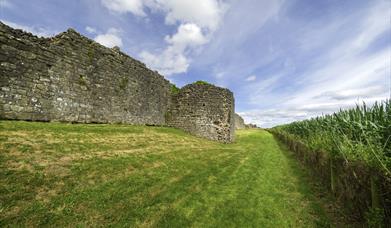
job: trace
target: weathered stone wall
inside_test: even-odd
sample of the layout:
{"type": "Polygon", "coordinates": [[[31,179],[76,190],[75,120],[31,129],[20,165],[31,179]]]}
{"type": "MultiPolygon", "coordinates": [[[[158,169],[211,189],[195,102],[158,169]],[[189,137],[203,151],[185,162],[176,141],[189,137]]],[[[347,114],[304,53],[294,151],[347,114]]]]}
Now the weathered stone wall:
{"type": "Polygon", "coordinates": [[[253,124],[249,123],[251,124],[246,124],[245,127],[249,129],[253,128],[257,128],[259,127],[255,124],[253,124]]]}
{"type": "Polygon", "coordinates": [[[183,129],[186,131],[196,135],[214,140],[226,142],[232,142],[234,138],[234,98],[232,93],[227,89],[217,87],[212,85],[202,84],[191,84],[182,88],[177,95],[174,95],[172,99],[172,104],[166,116],[167,125],[183,129]]]}
{"type": "Polygon", "coordinates": [[[52,38],[40,38],[28,33],[10,28],[0,22],[0,119],[43,121],[58,121],[82,123],[117,123],[159,125],[167,125],[183,129],[192,134],[214,140],[229,142],[233,140],[234,130],[234,103],[233,94],[228,90],[209,85],[189,85],[180,90],[179,94],[173,95],[171,89],[171,84],[157,73],[146,68],[144,64],[126,55],[115,48],[109,49],[79,34],[71,29],[52,38]]]}
{"type": "Polygon", "coordinates": [[[234,115],[234,121],[235,129],[245,129],[246,127],[246,126],[242,117],[236,113],[234,115]]]}
{"type": "Polygon", "coordinates": [[[52,38],[39,38],[19,30],[15,30],[5,25],[0,22],[0,76],[0,119],[11,119],[45,121],[60,121],[90,123],[123,123],[161,125],[165,123],[164,114],[168,108],[170,96],[170,83],[158,74],[146,68],[144,64],[122,53],[116,49],[109,49],[79,34],[71,29],[52,38]]]}

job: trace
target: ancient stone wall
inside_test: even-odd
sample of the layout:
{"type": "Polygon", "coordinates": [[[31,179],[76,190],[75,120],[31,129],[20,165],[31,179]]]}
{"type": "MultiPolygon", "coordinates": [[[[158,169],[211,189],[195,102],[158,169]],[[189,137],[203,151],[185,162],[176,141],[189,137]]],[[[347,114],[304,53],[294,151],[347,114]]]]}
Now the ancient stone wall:
{"type": "Polygon", "coordinates": [[[183,129],[198,136],[207,138],[218,141],[229,142],[233,141],[234,137],[234,98],[232,93],[227,89],[217,87],[212,85],[202,84],[191,84],[182,88],[177,95],[174,95],[172,99],[172,104],[169,111],[166,116],[167,125],[183,129]]]}
{"type": "Polygon", "coordinates": [[[234,102],[232,93],[228,90],[209,85],[189,85],[180,90],[179,94],[173,95],[170,83],[157,73],[148,69],[145,65],[121,52],[117,48],[109,49],[79,34],[71,29],[52,38],[40,38],[28,33],[10,28],[0,22],[0,119],[43,121],[57,121],[83,123],[118,123],[156,125],[167,125],[183,129],[192,134],[214,140],[229,142],[233,140],[234,130],[233,114],[234,102]]]}
{"type": "Polygon", "coordinates": [[[253,124],[249,123],[251,124],[246,124],[245,127],[249,129],[256,128],[257,128],[259,127],[255,124],[253,124]]]}
{"type": "Polygon", "coordinates": [[[11,119],[45,121],[59,121],[89,123],[123,123],[161,125],[165,123],[164,114],[168,108],[170,96],[170,83],[158,74],[146,68],[144,64],[122,53],[116,49],[109,49],[79,34],[71,29],[52,38],[39,38],[19,30],[15,30],[5,25],[0,23],[0,66],[0,119],[11,119]]]}
{"type": "Polygon", "coordinates": [[[239,130],[240,129],[245,129],[246,127],[246,126],[242,117],[236,113],[234,115],[234,121],[235,129],[239,130]]]}

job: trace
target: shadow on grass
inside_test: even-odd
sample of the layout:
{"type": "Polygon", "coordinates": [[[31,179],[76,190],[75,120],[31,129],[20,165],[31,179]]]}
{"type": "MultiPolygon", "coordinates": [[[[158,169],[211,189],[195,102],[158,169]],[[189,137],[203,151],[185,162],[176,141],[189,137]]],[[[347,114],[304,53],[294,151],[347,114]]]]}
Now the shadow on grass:
{"type": "Polygon", "coordinates": [[[288,163],[295,175],[299,177],[307,185],[301,185],[300,192],[309,197],[312,202],[316,201],[319,204],[312,204],[312,208],[317,212],[327,217],[332,224],[318,224],[324,227],[362,227],[358,223],[351,219],[349,219],[349,216],[345,209],[336,201],[335,197],[331,194],[329,190],[321,181],[316,175],[316,174],[303,164],[300,161],[294,152],[289,149],[287,145],[280,141],[277,137],[273,136],[277,143],[279,147],[284,153],[285,156],[289,158],[289,163],[288,163]]]}

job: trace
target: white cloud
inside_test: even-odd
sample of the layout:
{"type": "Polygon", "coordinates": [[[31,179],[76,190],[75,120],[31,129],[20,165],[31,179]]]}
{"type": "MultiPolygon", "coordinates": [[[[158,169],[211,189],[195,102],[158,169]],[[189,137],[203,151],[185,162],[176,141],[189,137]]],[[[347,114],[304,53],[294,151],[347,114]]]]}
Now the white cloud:
{"type": "Polygon", "coordinates": [[[349,108],[361,103],[364,101],[368,104],[389,98],[390,78],[389,48],[376,54],[365,56],[359,56],[353,55],[346,59],[342,60],[336,57],[334,61],[324,62],[324,68],[309,72],[310,75],[305,76],[306,79],[303,88],[299,88],[291,93],[285,93],[279,90],[277,92],[273,91],[277,87],[282,85],[277,81],[282,77],[279,76],[271,77],[249,87],[250,95],[250,103],[255,104],[262,104],[265,100],[267,104],[276,103],[270,107],[274,107],[278,104],[279,109],[271,108],[254,110],[250,110],[241,114],[247,122],[255,123],[263,127],[270,127],[299,120],[306,119],[324,114],[336,112],[341,108],[349,108]]]}
{"type": "Polygon", "coordinates": [[[381,34],[386,31],[390,28],[390,2],[386,1],[381,1],[380,3],[373,6],[369,11],[369,13],[362,23],[361,26],[363,32],[358,36],[356,38],[352,43],[353,47],[361,49],[367,48],[370,43],[377,37],[381,34]]]}
{"type": "Polygon", "coordinates": [[[357,98],[355,99],[353,98],[341,101],[328,102],[318,103],[304,104],[298,107],[288,107],[265,109],[259,110],[261,109],[250,110],[243,112],[237,113],[242,116],[246,123],[254,123],[261,127],[266,128],[274,127],[274,126],[312,118],[314,117],[332,113],[337,112],[341,109],[347,109],[355,107],[357,104],[361,104],[364,102],[369,106],[373,104],[377,101],[385,100],[383,96],[377,96],[369,98],[361,99],[357,98]]]}
{"type": "Polygon", "coordinates": [[[209,41],[211,35],[215,29],[217,29],[226,6],[221,1],[215,0],[202,0],[198,1],[184,0],[156,0],[154,1],[149,1],[145,4],[155,10],[159,10],[166,13],[166,23],[169,24],[180,22],[177,32],[171,36],[166,36],[165,40],[168,45],[161,53],[153,53],[146,51],[142,52],[141,55],[142,60],[150,67],[157,70],[162,74],[169,75],[186,72],[190,64],[189,55],[199,47],[205,44],[209,41]]]}
{"type": "Polygon", "coordinates": [[[220,22],[222,15],[227,7],[221,0],[196,0],[198,1],[190,0],[101,0],[102,4],[111,11],[121,13],[125,13],[129,12],[137,16],[146,16],[144,8],[149,8],[154,11],[163,11],[166,15],[165,20],[167,24],[184,23],[195,23],[201,27],[207,28],[211,30],[215,30],[220,22]]]}
{"type": "Polygon", "coordinates": [[[89,33],[93,34],[97,33],[97,30],[95,28],[88,26],[86,26],[85,30],[89,33]]]}
{"type": "Polygon", "coordinates": [[[95,41],[107,47],[111,48],[115,46],[121,47],[123,45],[121,37],[119,35],[120,31],[114,28],[110,28],[107,32],[106,34],[102,34],[98,35],[94,38],[95,41]]]}
{"type": "MultiPolygon", "coordinates": [[[[229,7],[225,7],[223,18],[218,29],[214,32],[212,40],[194,62],[197,68],[204,68],[213,67],[218,72],[223,71],[228,73],[225,76],[227,84],[230,84],[228,80],[233,81],[243,80],[243,76],[251,74],[264,64],[275,58],[275,54],[268,53],[263,51],[256,51],[260,45],[254,44],[254,51],[250,58],[246,48],[246,43],[250,42],[250,38],[260,32],[265,24],[270,21],[275,20],[278,16],[283,4],[284,0],[244,0],[240,1],[229,1],[229,7]]],[[[262,37],[270,36],[266,33],[262,33],[262,37]]]]}
{"type": "Polygon", "coordinates": [[[201,28],[196,25],[197,24],[188,23],[186,24],[181,24],[178,29],[177,33],[172,36],[166,36],[165,40],[169,46],[161,53],[153,54],[144,50],[140,55],[143,61],[150,67],[157,70],[164,75],[168,75],[186,72],[189,66],[189,61],[186,57],[185,54],[188,49],[195,48],[206,43],[207,39],[202,33],[201,28]]]}
{"type": "Polygon", "coordinates": [[[300,110],[293,110],[273,109],[269,109],[265,110],[251,110],[244,112],[239,112],[238,114],[242,116],[246,123],[252,123],[256,124],[261,127],[266,128],[271,127],[277,124],[287,123],[308,118],[310,117],[307,112],[300,110]]]}
{"type": "Polygon", "coordinates": [[[226,72],[218,72],[216,73],[215,74],[215,78],[218,79],[222,79],[226,74],[226,72]]]}
{"type": "MultiPolygon", "coordinates": [[[[308,75],[304,75],[304,82],[306,86],[294,94],[295,97],[284,103],[287,105],[296,106],[302,104],[328,102],[331,98],[335,99],[336,97],[329,96],[329,98],[323,95],[333,93],[336,95],[344,96],[348,98],[355,97],[370,97],[387,92],[387,86],[378,86],[387,84],[387,75],[390,75],[389,68],[390,66],[388,61],[390,55],[389,49],[386,49],[380,52],[370,55],[363,56],[354,54],[350,56],[346,56],[342,59],[337,56],[336,55],[333,61],[324,63],[324,67],[320,69],[308,73],[308,75]],[[372,88],[378,88],[379,90],[376,94],[372,88]],[[373,93],[368,93],[368,91],[373,93]]],[[[351,48],[347,46],[346,48],[351,48]]]]}
{"type": "Polygon", "coordinates": [[[364,88],[358,88],[342,90],[334,91],[327,91],[313,98],[324,98],[324,97],[328,98],[332,100],[345,100],[355,98],[368,98],[383,95],[387,89],[386,84],[382,84],[384,85],[377,85],[371,86],[364,88]]]}
{"type": "Polygon", "coordinates": [[[276,95],[272,93],[275,88],[280,85],[281,81],[279,80],[284,76],[283,72],[275,75],[266,75],[264,76],[260,79],[255,82],[251,83],[247,85],[245,90],[248,94],[250,96],[247,103],[251,104],[256,105],[266,99],[269,101],[271,101],[277,97],[276,95]]]}
{"type": "Polygon", "coordinates": [[[250,82],[255,81],[257,77],[254,75],[250,76],[245,79],[245,81],[250,82]]]}
{"type": "Polygon", "coordinates": [[[167,47],[159,53],[152,51],[142,51],[140,56],[147,65],[163,74],[168,75],[186,72],[190,64],[189,55],[194,54],[197,48],[205,44],[209,41],[211,35],[219,26],[222,16],[227,8],[227,5],[220,0],[199,0],[197,1],[189,0],[102,0],[102,4],[111,11],[121,13],[125,13],[129,12],[137,16],[145,17],[147,15],[143,9],[149,8],[151,12],[163,12],[165,15],[165,24],[172,25],[179,23],[178,30],[174,35],[165,37],[167,47]]]}
{"type": "MultiPolygon", "coordinates": [[[[387,58],[389,58],[389,49],[368,58],[355,58],[351,61],[345,62],[346,66],[341,69],[338,60],[325,66],[327,68],[312,73],[313,79],[307,81],[308,85],[304,88],[300,89],[292,94],[282,95],[281,102],[278,102],[280,109],[276,110],[271,109],[250,111],[245,114],[250,121],[257,123],[265,127],[270,127],[281,124],[309,118],[338,111],[341,108],[349,108],[361,103],[364,101],[368,104],[389,98],[389,84],[387,75],[390,75],[389,64],[387,68],[387,58]],[[317,81],[322,74],[330,76],[317,81]]],[[[270,95],[267,90],[265,95],[258,94],[258,102],[267,99],[270,95]]],[[[277,85],[271,85],[272,88],[277,85]]]]}
{"type": "Polygon", "coordinates": [[[366,9],[352,16],[341,18],[336,17],[334,21],[327,21],[326,29],[314,30],[310,27],[304,29],[298,39],[306,41],[299,47],[301,52],[315,52],[320,48],[321,52],[314,58],[307,60],[308,67],[304,71],[296,72],[285,71],[275,72],[277,76],[260,80],[246,87],[251,105],[256,105],[265,109],[259,108],[240,113],[246,121],[256,123],[264,127],[270,127],[281,124],[309,118],[338,111],[341,108],[350,108],[365,101],[369,105],[375,102],[390,98],[391,77],[390,48],[389,44],[382,49],[372,49],[370,45],[389,30],[389,19],[387,12],[386,1],[378,1],[372,8],[366,9]],[[354,25],[352,30],[343,30],[348,25],[354,25]],[[342,34],[336,31],[345,31],[342,34]]]}
{"type": "Polygon", "coordinates": [[[227,7],[222,1],[218,0],[196,0],[198,1],[190,0],[155,0],[155,4],[152,5],[153,8],[161,10],[166,12],[166,24],[175,24],[176,22],[185,23],[195,23],[200,26],[212,30],[216,30],[221,20],[221,17],[227,7]]]}
{"type": "Polygon", "coordinates": [[[143,51],[140,56],[141,56],[142,60],[150,67],[157,70],[162,74],[167,76],[169,75],[181,73],[186,72],[189,66],[189,64],[188,60],[182,53],[178,52],[171,47],[171,46],[162,52],[162,53],[155,55],[146,51],[143,51]]]}
{"type": "Polygon", "coordinates": [[[121,13],[125,13],[129,12],[137,16],[146,16],[146,15],[143,9],[143,1],[141,0],[101,0],[102,4],[111,11],[121,13]]]}
{"type": "Polygon", "coordinates": [[[2,20],[3,23],[6,24],[11,27],[16,29],[20,29],[24,31],[29,32],[37,36],[44,37],[51,37],[58,33],[57,31],[54,31],[43,27],[31,26],[22,25],[17,23],[9,22],[11,21],[2,20]]]}
{"type": "Polygon", "coordinates": [[[178,29],[177,33],[170,37],[171,36],[166,36],[165,38],[166,42],[173,46],[174,46],[179,49],[184,49],[187,47],[193,47],[205,44],[207,41],[206,37],[202,34],[201,28],[197,25],[193,23],[189,23],[185,24],[181,24],[178,29]]]}

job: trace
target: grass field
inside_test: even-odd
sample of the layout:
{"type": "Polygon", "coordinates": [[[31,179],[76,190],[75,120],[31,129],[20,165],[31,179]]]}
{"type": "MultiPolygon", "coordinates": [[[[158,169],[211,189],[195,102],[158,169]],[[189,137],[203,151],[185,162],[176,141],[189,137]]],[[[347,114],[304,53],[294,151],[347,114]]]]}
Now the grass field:
{"type": "Polygon", "coordinates": [[[37,226],[97,226],[168,227],[303,227],[328,226],[329,222],[318,199],[312,191],[305,173],[287,151],[281,148],[271,134],[261,130],[245,130],[237,132],[236,142],[232,144],[221,144],[197,138],[172,128],[114,125],[76,125],[53,123],[41,123],[1,121],[0,129],[0,226],[18,225],[37,226]]]}

